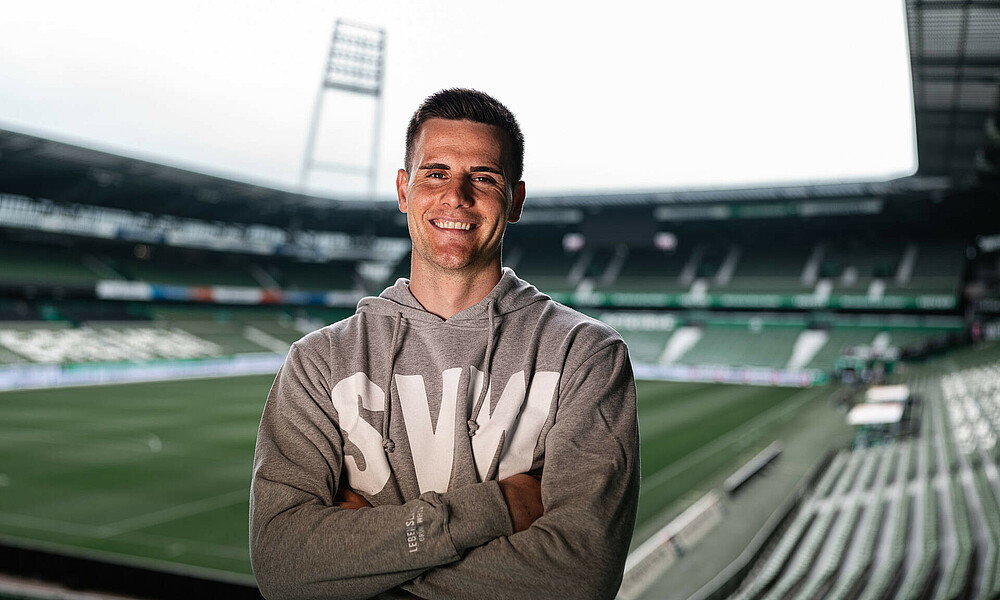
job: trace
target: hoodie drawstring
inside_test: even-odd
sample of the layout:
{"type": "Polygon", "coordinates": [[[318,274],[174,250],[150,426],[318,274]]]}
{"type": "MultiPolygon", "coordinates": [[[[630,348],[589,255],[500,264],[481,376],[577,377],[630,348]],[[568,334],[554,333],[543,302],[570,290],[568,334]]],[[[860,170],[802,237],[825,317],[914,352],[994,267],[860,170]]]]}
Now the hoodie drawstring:
{"type": "Polygon", "coordinates": [[[388,363],[388,371],[385,388],[386,392],[382,429],[382,434],[383,446],[386,453],[393,453],[395,448],[394,442],[389,436],[390,409],[391,407],[391,392],[392,378],[399,337],[399,332],[401,327],[402,313],[398,311],[394,323],[388,363]]]}
{"type": "Polygon", "coordinates": [[[486,352],[484,359],[483,372],[483,381],[481,391],[472,412],[471,418],[467,422],[469,436],[473,438],[479,427],[477,419],[488,393],[489,379],[492,358],[497,330],[495,320],[494,314],[496,306],[495,300],[491,299],[488,304],[487,309],[489,324],[489,334],[486,352]]]}

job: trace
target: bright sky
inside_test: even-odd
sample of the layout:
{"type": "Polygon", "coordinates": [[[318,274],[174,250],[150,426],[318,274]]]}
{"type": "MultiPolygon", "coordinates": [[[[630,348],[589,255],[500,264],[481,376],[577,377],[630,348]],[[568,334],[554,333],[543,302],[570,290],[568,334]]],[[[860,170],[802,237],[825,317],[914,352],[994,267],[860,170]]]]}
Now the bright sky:
{"type": "MultiPolygon", "coordinates": [[[[392,197],[395,172],[402,164],[405,126],[421,99],[444,87],[474,87],[495,95],[516,113],[527,139],[525,177],[529,194],[744,186],[775,183],[885,180],[913,173],[916,159],[903,0],[844,0],[834,3],[735,0],[601,3],[593,10],[578,2],[511,1],[490,5],[466,1],[217,0],[125,1],[33,0],[4,6],[0,29],[0,126],[195,170],[287,189],[296,189],[309,123],[334,24],[338,17],[385,27],[388,31],[379,196],[392,197]]],[[[328,94],[317,159],[367,161],[372,103],[355,97],[328,94]]],[[[365,189],[363,179],[315,177],[313,191],[348,193],[365,189]]]]}

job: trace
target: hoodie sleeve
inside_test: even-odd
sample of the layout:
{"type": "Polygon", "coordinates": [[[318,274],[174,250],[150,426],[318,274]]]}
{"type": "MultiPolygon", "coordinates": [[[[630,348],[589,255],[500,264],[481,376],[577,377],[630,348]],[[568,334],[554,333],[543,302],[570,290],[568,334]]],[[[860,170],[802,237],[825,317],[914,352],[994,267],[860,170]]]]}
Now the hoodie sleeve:
{"type": "Polygon", "coordinates": [[[619,341],[596,352],[577,369],[562,387],[556,419],[544,442],[545,458],[541,489],[544,512],[526,531],[498,538],[469,551],[461,561],[427,571],[402,588],[424,598],[522,599],[536,597],[595,599],[616,597],[635,521],[639,487],[639,453],[634,380],[625,345],[619,341]]]}
{"type": "Polygon", "coordinates": [[[351,510],[333,506],[342,471],[343,441],[325,406],[330,402],[327,365],[313,353],[296,345],[292,348],[271,389],[263,413],[256,446],[250,504],[250,560],[261,592],[266,598],[368,598],[413,579],[426,569],[458,560],[466,550],[513,531],[509,515],[497,482],[485,482],[442,494],[429,492],[404,504],[351,510]],[[422,518],[425,536],[416,552],[412,550],[413,522],[422,518]]]}

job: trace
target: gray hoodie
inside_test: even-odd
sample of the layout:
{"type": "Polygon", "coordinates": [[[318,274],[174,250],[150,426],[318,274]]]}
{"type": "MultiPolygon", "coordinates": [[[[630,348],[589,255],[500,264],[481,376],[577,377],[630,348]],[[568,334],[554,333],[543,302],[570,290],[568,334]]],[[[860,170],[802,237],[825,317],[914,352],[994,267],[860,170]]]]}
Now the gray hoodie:
{"type": "Polygon", "coordinates": [[[625,345],[614,329],[556,303],[505,268],[500,283],[480,302],[445,320],[423,309],[402,278],[376,298],[363,298],[355,316],[313,332],[294,344],[271,389],[263,413],[255,453],[250,512],[250,557],[260,589],[267,598],[613,598],[618,589],[634,524],[639,487],[639,462],[634,381],[625,345]],[[510,514],[497,481],[521,472],[540,476],[544,514],[527,530],[514,535],[510,514]],[[373,507],[351,510],[333,506],[337,490],[345,485],[365,497],[373,507]]]}

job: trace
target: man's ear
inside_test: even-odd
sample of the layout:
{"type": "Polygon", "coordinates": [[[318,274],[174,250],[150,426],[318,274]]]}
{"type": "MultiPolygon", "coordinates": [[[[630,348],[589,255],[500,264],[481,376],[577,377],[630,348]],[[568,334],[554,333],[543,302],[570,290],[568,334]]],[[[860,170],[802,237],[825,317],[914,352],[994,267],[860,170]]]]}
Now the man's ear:
{"type": "Polygon", "coordinates": [[[407,201],[406,197],[408,181],[408,175],[405,169],[399,169],[397,173],[396,185],[398,205],[400,212],[407,213],[407,201]]]}
{"type": "Polygon", "coordinates": [[[507,221],[511,223],[516,223],[520,218],[525,198],[525,182],[519,181],[514,191],[511,208],[508,215],[507,221]]]}

